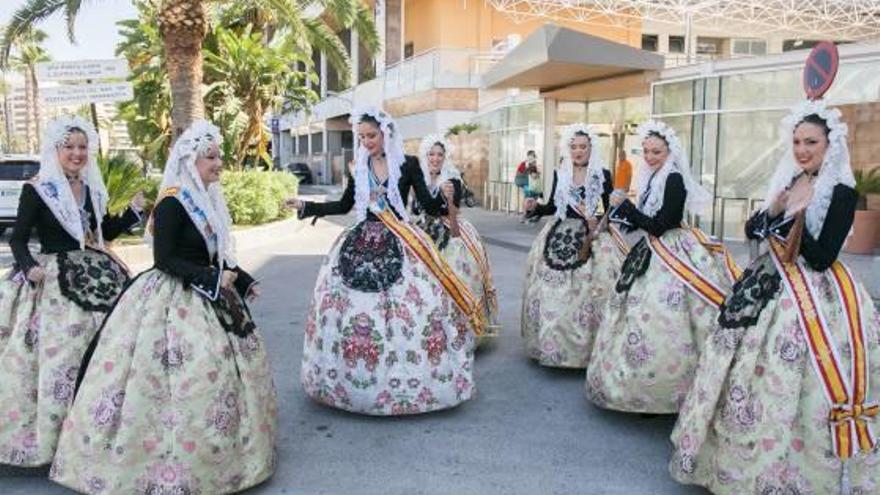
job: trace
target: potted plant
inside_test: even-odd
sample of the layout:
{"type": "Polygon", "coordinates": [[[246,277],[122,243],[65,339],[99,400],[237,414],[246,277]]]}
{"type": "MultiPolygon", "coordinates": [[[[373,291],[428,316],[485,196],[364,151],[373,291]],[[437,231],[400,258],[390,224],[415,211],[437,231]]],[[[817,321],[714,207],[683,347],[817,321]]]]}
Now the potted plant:
{"type": "Polygon", "coordinates": [[[872,254],[877,244],[877,240],[880,235],[880,211],[868,210],[867,203],[867,195],[880,193],[880,167],[876,167],[870,170],[855,170],[854,174],[856,182],[855,189],[858,195],[853,230],[845,245],[845,251],[854,254],[872,254]]]}

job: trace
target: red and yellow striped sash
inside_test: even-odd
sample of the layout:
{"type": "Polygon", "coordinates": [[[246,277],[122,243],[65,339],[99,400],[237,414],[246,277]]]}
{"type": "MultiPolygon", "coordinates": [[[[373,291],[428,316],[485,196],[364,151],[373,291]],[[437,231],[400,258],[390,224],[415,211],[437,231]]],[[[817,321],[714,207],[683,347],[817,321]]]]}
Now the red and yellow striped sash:
{"type": "MultiPolygon", "coordinates": [[[[479,241],[472,236],[468,229],[460,228],[460,238],[476,261],[480,270],[484,294],[484,300],[479,301],[487,306],[490,312],[495,313],[498,309],[496,295],[489,262],[484,250],[479,248],[479,241]]],[[[444,224],[449,227],[448,219],[444,218],[444,224]]]]}
{"type": "Polygon", "coordinates": [[[649,245],[654,253],[675,276],[700,297],[710,304],[717,308],[722,304],[725,298],[724,292],[712,282],[701,275],[697,269],[688,261],[676,256],[666,245],[661,239],[653,236],[648,236],[649,245]]]}
{"type": "Polygon", "coordinates": [[[619,254],[623,259],[629,254],[630,248],[628,244],[616,226],[612,225],[609,222],[608,226],[608,230],[618,249],[619,254]]]}
{"type": "Polygon", "coordinates": [[[476,335],[481,335],[486,326],[486,318],[479,306],[478,302],[469,289],[455,274],[438,252],[434,243],[426,239],[412,226],[399,220],[388,208],[376,215],[404,244],[414,254],[418,257],[441,284],[463,313],[467,316],[476,335]]]}
{"type": "Polygon", "coordinates": [[[800,323],[809,344],[813,366],[831,408],[829,419],[835,454],[844,461],[854,455],[857,448],[864,452],[872,451],[877,441],[867,420],[880,414],[880,405],[867,402],[869,367],[863,318],[860,298],[851,272],[837,260],[830,268],[836,291],[845,313],[848,330],[848,340],[852,358],[850,379],[846,378],[840,355],[832,340],[828,325],[818,304],[815,292],[802,265],[798,262],[788,263],[781,261],[785,251],[785,243],[775,238],[770,238],[770,253],[788,292],[795,302],[800,323]]]}
{"type": "Polygon", "coordinates": [[[736,263],[726,246],[720,242],[711,239],[701,230],[697,228],[688,228],[705,248],[711,252],[722,255],[724,258],[725,265],[730,281],[734,282],[740,278],[742,274],[742,269],[736,263]]]}

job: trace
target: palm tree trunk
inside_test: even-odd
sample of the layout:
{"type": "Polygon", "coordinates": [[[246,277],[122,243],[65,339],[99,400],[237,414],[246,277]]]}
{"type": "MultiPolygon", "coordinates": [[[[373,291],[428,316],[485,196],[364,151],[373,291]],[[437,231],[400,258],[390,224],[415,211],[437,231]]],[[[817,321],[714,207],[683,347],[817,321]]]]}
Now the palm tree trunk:
{"type": "Polygon", "coordinates": [[[28,153],[35,153],[33,139],[32,131],[31,129],[34,103],[32,95],[32,89],[31,87],[32,83],[29,77],[25,76],[25,99],[26,103],[25,108],[25,147],[28,153]]]}
{"type": "Polygon", "coordinates": [[[35,148],[39,151],[41,148],[41,117],[39,97],[39,90],[37,77],[35,71],[35,65],[28,66],[28,76],[31,80],[31,86],[35,123],[35,131],[34,140],[36,144],[35,148]]]}
{"type": "Polygon", "coordinates": [[[194,120],[204,117],[205,110],[202,95],[203,63],[202,50],[202,42],[207,31],[207,20],[202,0],[165,0],[159,8],[158,19],[166,57],[166,68],[170,81],[172,104],[171,116],[172,120],[172,138],[176,139],[194,120]]]}

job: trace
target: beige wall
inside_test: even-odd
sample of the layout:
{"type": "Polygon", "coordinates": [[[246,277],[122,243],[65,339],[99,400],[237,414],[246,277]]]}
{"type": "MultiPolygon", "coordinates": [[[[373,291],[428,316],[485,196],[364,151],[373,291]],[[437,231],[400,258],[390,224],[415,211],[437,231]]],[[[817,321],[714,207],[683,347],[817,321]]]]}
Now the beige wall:
{"type": "MultiPolygon", "coordinates": [[[[448,47],[475,48],[483,51],[491,49],[493,40],[505,40],[509,34],[519,34],[522,40],[549,20],[534,18],[518,23],[511,17],[494,9],[486,2],[474,0],[405,0],[405,41],[414,43],[414,53],[417,54],[436,47],[448,47]]],[[[551,21],[559,25],[637,47],[641,45],[641,24],[637,21],[632,21],[628,27],[619,28],[608,25],[595,25],[569,21],[551,21]]]]}

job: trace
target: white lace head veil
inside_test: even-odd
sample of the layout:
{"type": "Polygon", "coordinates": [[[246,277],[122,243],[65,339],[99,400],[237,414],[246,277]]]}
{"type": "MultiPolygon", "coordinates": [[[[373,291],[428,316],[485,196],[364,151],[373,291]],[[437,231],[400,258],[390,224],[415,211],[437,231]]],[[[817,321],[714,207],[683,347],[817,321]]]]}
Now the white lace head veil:
{"type": "Polygon", "coordinates": [[[426,185],[432,193],[436,193],[439,188],[439,184],[451,179],[460,179],[460,173],[452,161],[452,146],[445,137],[439,134],[429,134],[422,139],[420,143],[418,159],[419,158],[426,185]],[[441,170],[438,183],[436,186],[430,183],[429,159],[428,155],[434,145],[440,145],[444,150],[444,159],[441,170]]]}
{"type": "Polygon", "coordinates": [[[795,177],[803,172],[795,161],[793,147],[793,134],[798,125],[803,122],[805,117],[815,115],[824,120],[828,129],[828,146],[814,186],[814,194],[806,210],[806,226],[813,237],[818,237],[821,232],[835,186],[840,183],[854,188],[855,181],[851,166],[847,143],[848,127],[842,122],[839,110],[827,107],[823,100],[805,100],[793,108],[789,115],[782,120],[780,133],[785,149],[772,178],[765,199],[765,205],[769,205],[776,196],[790,185],[795,177]]]}
{"type": "MultiPolygon", "coordinates": [[[[197,120],[190,125],[176,141],[167,160],[159,192],[160,199],[169,188],[178,188],[182,194],[186,194],[193,199],[194,208],[184,205],[194,224],[198,227],[204,238],[212,257],[216,254],[225,267],[233,268],[237,266],[234,243],[230,232],[232,221],[225,200],[220,183],[215,181],[206,187],[196,168],[196,160],[206,155],[212,145],[221,146],[222,138],[219,128],[205,120],[197,120]]],[[[148,242],[152,240],[147,229],[146,238],[148,242]]]]}
{"type": "MultiPolygon", "coordinates": [[[[368,116],[376,120],[383,135],[384,150],[388,171],[388,182],[387,193],[390,204],[405,221],[410,221],[398,186],[401,175],[401,168],[405,161],[402,138],[396,124],[388,113],[375,106],[368,106],[356,109],[352,112],[350,121],[352,125],[354,136],[358,137],[358,125],[368,116]]],[[[355,157],[354,174],[355,186],[355,208],[357,221],[365,221],[370,201],[369,170],[369,151],[359,142],[355,157]]]]}
{"type": "Polygon", "coordinates": [[[558,146],[559,152],[562,162],[557,172],[557,185],[554,198],[554,202],[556,206],[556,217],[564,220],[571,196],[570,191],[573,179],[573,163],[571,157],[570,145],[577,135],[587,135],[590,145],[590,154],[588,158],[587,175],[585,183],[586,195],[584,201],[585,211],[589,214],[596,208],[601,200],[603,190],[605,162],[601,157],[601,153],[598,136],[594,129],[588,125],[581,123],[576,123],[566,127],[562,130],[558,146]]]}
{"type": "Polygon", "coordinates": [[[691,172],[687,156],[675,131],[662,121],[650,120],[640,125],[637,130],[641,144],[650,137],[660,136],[667,144],[669,149],[669,155],[665,163],[655,172],[650,169],[642,157],[636,180],[636,187],[638,202],[643,213],[652,217],[662,207],[666,183],[666,179],[670,173],[677,172],[682,176],[687,195],[685,208],[693,214],[703,214],[712,203],[713,195],[695,180],[691,172]],[[651,184],[647,197],[643,197],[651,184]]]}
{"type": "Polygon", "coordinates": [[[59,154],[72,132],[82,132],[86,137],[88,145],[87,163],[79,175],[88,187],[89,195],[97,225],[97,244],[103,247],[103,238],[101,230],[101,222],[107,211],[109,196],[97,163],[98,136],[93,125],[81,117],[73,115],[67,115],[56,118],[49,122],[45,130],[42,143],[40,167],[35,183],[36,189],[53,214],[66,231],[79,242],[81,249],[85,244],[86,234],[78,205],[62,167],[59,154]]]}

